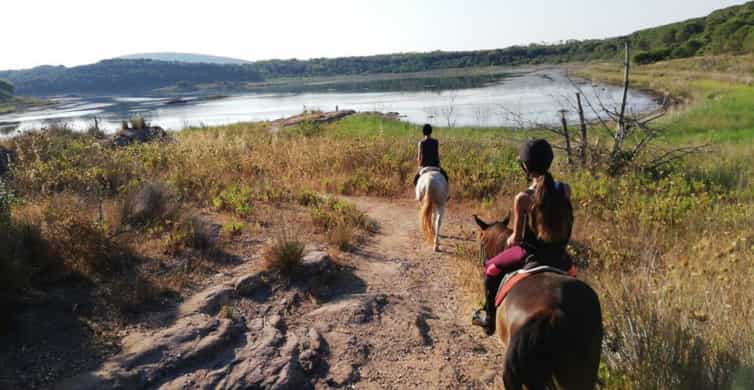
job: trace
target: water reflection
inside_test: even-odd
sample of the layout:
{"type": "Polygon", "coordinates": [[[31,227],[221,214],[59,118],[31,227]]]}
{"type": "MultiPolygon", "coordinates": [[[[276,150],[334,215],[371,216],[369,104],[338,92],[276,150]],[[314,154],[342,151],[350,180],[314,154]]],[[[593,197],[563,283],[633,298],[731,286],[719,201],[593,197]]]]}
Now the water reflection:
{"type": "MultiPolygon", "coordinates": [[[[96,117],[102,130],[111,132],[120,127],[121,121],[137,115],[143,116],[151,123],[170,130],[177,130],[191,126],[213,126],[248,121],[272,120],[295,115],[306,109],[336,110],[335,108],[365,111],[399,112],[402,119],[414,123],[428,123],[445,126],[517,126],[522,124],[543,123],[553,124],[559,121],[559,110],[565,108],[570,121],[576,120],[577,116],[573,108],[574,86],[560,70],[545,70],[525,74],[452,78],[442,81],[426,78],[338,83],[294,88],[282,85],[280,89],[232,96],[221,99],[211,99],[182,96],[180,101],[169,97],[65,97],[59,105],[25,113],[0,116],[0,123],[16,124],[20,131],[48,126],[51,121],[64,122],[73,129],[84,130],[92,126],[96,117]]],[[[602,85],[580,84],[586,99],[598,106],[617,107],[622,92],[620,88],[602,85]]],[[[629,110],[635,112],[651,111],[658,107],[652,96],[637,91],[631,91],[629,110]]],[[[595,119],[595,112],[586,107],[586,119],[595,119]]]]}

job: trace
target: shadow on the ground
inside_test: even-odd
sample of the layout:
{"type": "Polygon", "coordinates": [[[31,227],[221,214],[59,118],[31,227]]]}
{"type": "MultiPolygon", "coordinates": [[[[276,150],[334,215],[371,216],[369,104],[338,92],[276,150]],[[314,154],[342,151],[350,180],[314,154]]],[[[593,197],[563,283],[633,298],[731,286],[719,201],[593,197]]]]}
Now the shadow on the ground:
{"type": "MultiPolygon", "coordinates": [[[[96,369],[105,359],[118,351],[120,336],[116,331],[133,318],[130,313],[137,305],[130,300],[143,299],[138,305],[148,307],[164,300],[173,300],[173,297],[148,281],[135,275],[131,270],[123,270],[124,275],[115,275],[109,285],[103,288],[100,283],[77,273],[71,273],[53,282],[27,290],[13,299],[3,303],[3,313],[9,313],[0,329],[0,379],[0,389],[49,388],[59,380],[79,373],[96,369]],[[139,297],[144,291],[154,295],[146,297],[139,297]]],[[[148,259],[139,259],[134,261],[151,261],[148,259]]]]}
{"type": "Polygon", "coordinates": [[[336,270],[324,275],[311,279],[298,281],[297,286],[307,290],[316,300],[324,302],[331,301],[343,296],[365,293],[367,288],[366,282],[354,273],[355,268],[345,265],[338,265],[336,270]]]}
{"type": "Polygon", "coordinates": [[[422,339],[424,346],[430,346],[434,345],[434,341],[430,334],[430,327],[427,320],[433,320],[439,318],[433,314],[432,309],[426,306],[422,306],[417,316],[415,323],[418,329],[422,339]]]}

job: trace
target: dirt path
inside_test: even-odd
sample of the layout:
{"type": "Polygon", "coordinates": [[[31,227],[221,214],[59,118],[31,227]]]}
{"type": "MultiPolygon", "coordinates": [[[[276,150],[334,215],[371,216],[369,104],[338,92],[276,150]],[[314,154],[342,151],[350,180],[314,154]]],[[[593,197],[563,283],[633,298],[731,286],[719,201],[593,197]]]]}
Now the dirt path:
{"type": "Polygon", "coordinates": [[[502,366],[502,349],[496,339],[485,337],[479,329],[470,325],[468,309],[464,299],[455,287],[456,261],[453,255],[455,245],[463,242],[470,231],[469,217],[465,215],[459,215],[451,204],[442,230],[441,253],[433,253],[429,244],[421,240],[416,202],[409,200],[392,200],[365,198],[352,198],[358,207],[379,223],[381,230],[362,250],[348,256],[357,276],[365,280],[368,294],[385,294],[389,301],[379,319],[360,329],[361,337],[369,341],[370,349],[369,359],[360,369],[358,388],[491,388],[501,381],[499,371],[502,366]]]}
{"type": "Polygon", "coordinates": [[[364,212],[379,224],[379,232],[350,252],[339,254],[334,260],[318,247],[305,258],[303,275],[289,285],[270,279],[260,268],[259,256],[248,256],[245,263],[207,283],[207,287],[167,314],[164,327],[128,334],[121,342],[121,352],[109,359],[97,370],[68,379],[56,387],[63,389],[135,388],[185,389],[234,389],[257,388],[270,389],[333,388],[384,389],[410,388],[431,389],[500,388],[502,349],[498,341],[470,324],[468,304],[457,287],[458,260],[453,255],[457,244],[467,243],[471,227],[469,215],[462,214],[451,204],[442,230],[441,253],[432,252],[430,245],[420,238],[417,203],[410,200],[390,200],[375,198],[349,198],[364,212]]]}

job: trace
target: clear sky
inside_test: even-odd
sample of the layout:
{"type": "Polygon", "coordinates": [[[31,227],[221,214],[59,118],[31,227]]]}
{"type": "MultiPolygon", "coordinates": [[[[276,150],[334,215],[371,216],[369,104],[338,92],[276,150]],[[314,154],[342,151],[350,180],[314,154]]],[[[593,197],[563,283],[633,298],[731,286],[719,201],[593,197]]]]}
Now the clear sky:
{"type": "Polygon", "coordinates": [[[120,1],[98,0],[0,0],[2,35],[0,50],[0,69],[16,69],[45,64],[79,65],[130,53],[163,51],[199,53],[249,59],[333,57],[415,51],[488,49],[535,42],[555,42],[568,39],[602,38],[627,34],[636,30],[705,15],[716,9],[746,2],[741,0],[400,0],[224,0],[199,1],[137,0],[120,1]]]}

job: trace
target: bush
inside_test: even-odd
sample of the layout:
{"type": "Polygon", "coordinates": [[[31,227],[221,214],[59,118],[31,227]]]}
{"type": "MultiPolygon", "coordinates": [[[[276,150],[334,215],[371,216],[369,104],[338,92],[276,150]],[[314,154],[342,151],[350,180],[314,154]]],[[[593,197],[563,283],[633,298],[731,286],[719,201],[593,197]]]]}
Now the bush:
{"type": "Polygon", "coordinates": [[[310,190],[305,190],[301,192],[298,198],[299,204],[305,207],[319,207],[325,200],[315,192],[310,190]]]}
{"type": "Polygon", "coordinates": [[[216,233],[213,224],[201,217],[196,215],[188,215],[180,218],[179,222],[175,225],[173,230],[169,234],[166,248],[168,253],[173,254],[177,254],[188,248],[198,250],[206,253],[216,249],[216,233]]]}
{"type": "Polygon", "coordinates": [[[328,242],[332,244],[337,246],[341,251],[347,251],[351,249],[355,234],[354,227],[350,225],[343,223],[337,223],[334,228],[328,231],[326,235],[328,242]]]}
{"type": "Polygon", "coordinates": [[[140,116],[139,116],[132,118],[130,121],[131,124],[131,128],[136,129],[146,129],[148,126],[144,117],[140,116]]]}
{"type": "Polygon", "coordinates": [[[681,325],[680,321],[668,320],[660,315],[660,309],[652,297],[637,295],[637,291],[627,289],[617,292],[617,296],[608,296],[603,300],[610,315],[606,323],[606,343],[604,358],[609,375],[613,381],[631,383],[633,388],[644,389],[731,389],[736,373],[742,365],[740,357],[724,349],[709,343],[690,329],[681,325]]]}
{"type": "Polygon", "coordinates": [[[309,138],[310,137],[314,137],[322,134],[321,126],[317,123],[309,120],[305,120],[297,125],[294,129],[292,133],[300,136],[309,138]]]}
{"type": "Polygon", "coordinates": [[[227,235],[233,237],[240,235],[246,227],[244,223],[236,221],[232,221],[223,225],[223,232],[227,235]]]}
{"type": "Polygon", "coordinates": [[[239,185],[235,184],[227,187],[221,191],[219,195],[213,198],[213,204],[216,209],[222,211],[229,211],[240,217],[248,217],[253,211],[252,199],[253,195],[251,188],[245,185],[239,185]]]}
{"type": "Polygon", "coordinates": [[[5,218],[0,224],[0,301],[4,294],[11,293],[15,290],[29,285],[31,280],[36,273],[50,270],[50,266],[56,263],[51,260],[48,245],[44,240],[38,226],[21,222],[15,222],[5,218]]]}
{"type": "Polygon", "coordinates": [[[173,195],[169,189],[163,183],[157,182],[146,182],[137,190],[127,197],[123,204],[121,217],[124,224],[135,227],[147,227],[166,222],[173,218],[177,210],[173,195]]]}
{"type": "Polygon", "coordinates": [[[303,243],[292,237],[284,230],[275,238],[273,244],[267,247],[263,255],[267,269],[283,277],[292,277],[300,268],[304,253],[305,247],[303,243]]]}
{"type": "Polygon", "coordinates": [[[651,51],[639,53],[634,56],[634,60],[636,64],[642,65],[649,64],[661,61],[669,58],[671,54],[671,49],[659,49],[651,51]]]}
{"type": "Polygon", "coordinates": [[[132,261],[127,251],[111,238],[100,224],[95,219],[86,213],[81,212],[84,202],[73,196],[60,196],[44,206],[42,217],[42,232],[56,258],[61,258],[66,267],[92,279],[99,280],[110,280],[115,275],[130,271],[133,267],[132,261]]]}

